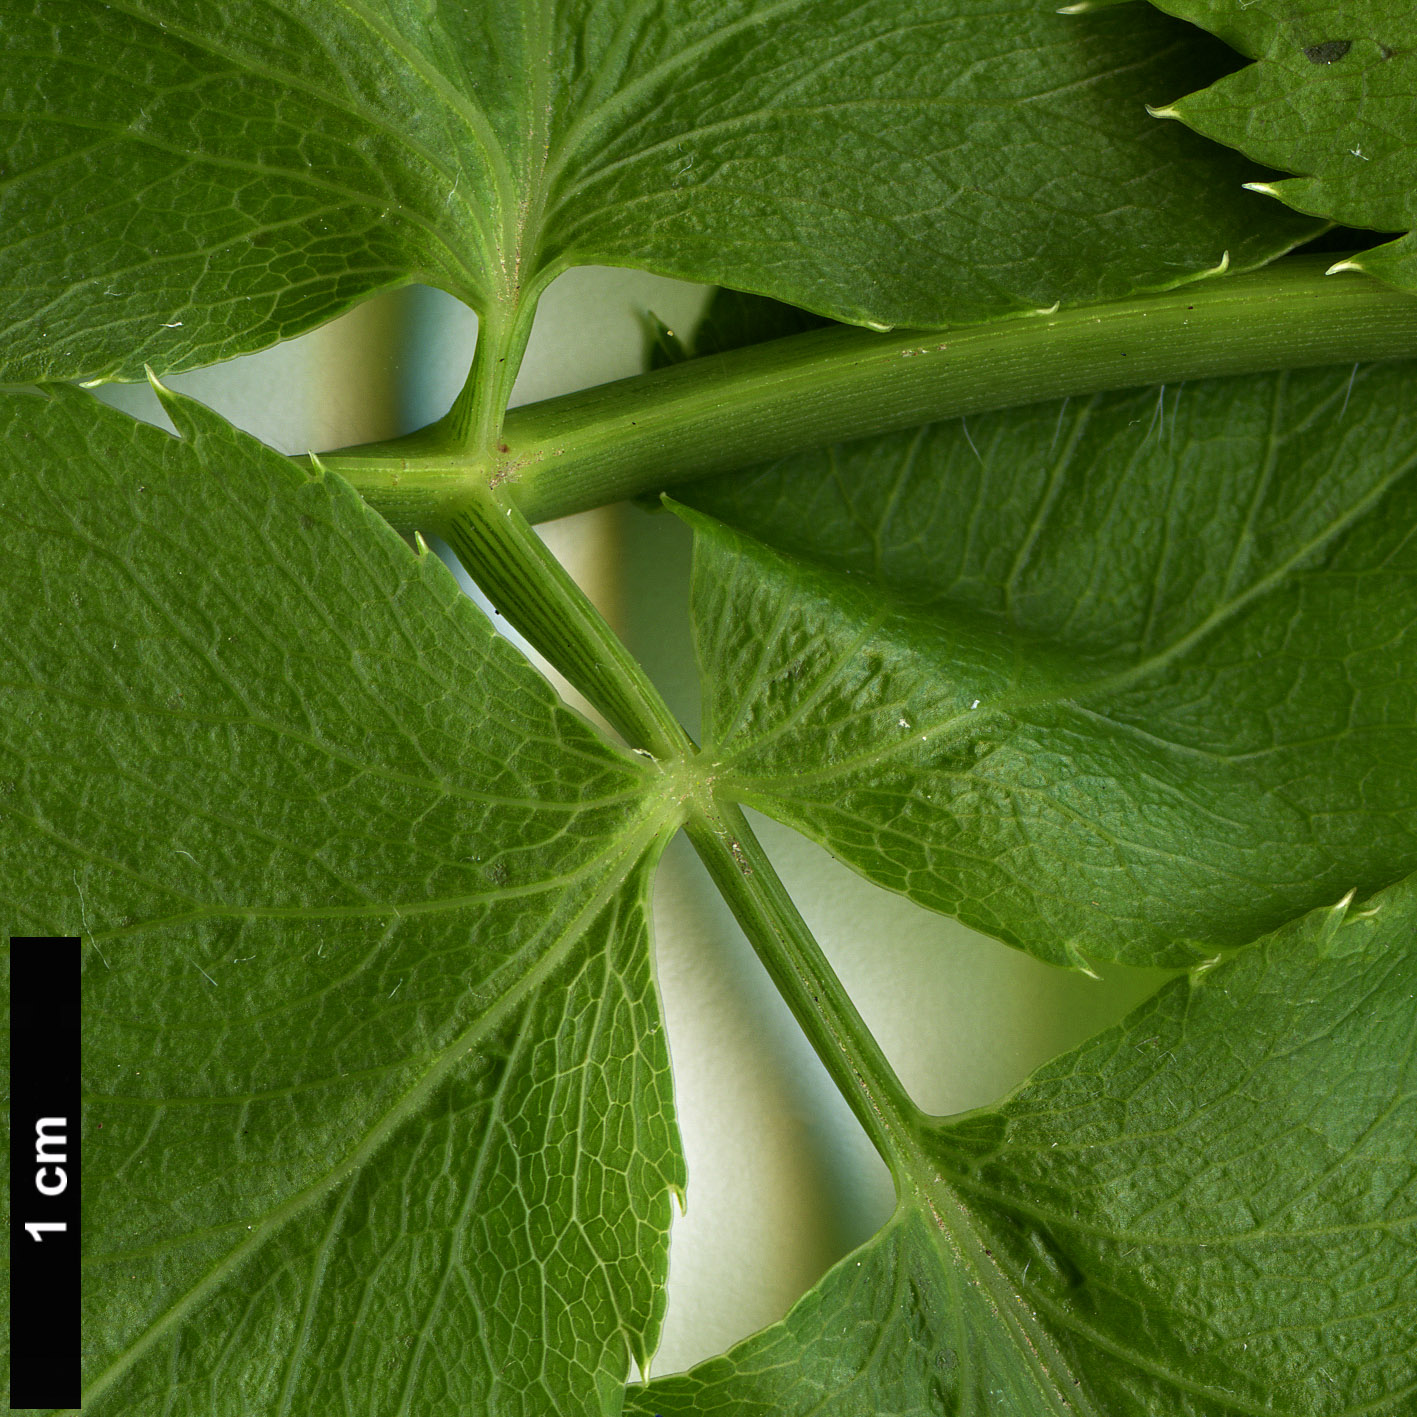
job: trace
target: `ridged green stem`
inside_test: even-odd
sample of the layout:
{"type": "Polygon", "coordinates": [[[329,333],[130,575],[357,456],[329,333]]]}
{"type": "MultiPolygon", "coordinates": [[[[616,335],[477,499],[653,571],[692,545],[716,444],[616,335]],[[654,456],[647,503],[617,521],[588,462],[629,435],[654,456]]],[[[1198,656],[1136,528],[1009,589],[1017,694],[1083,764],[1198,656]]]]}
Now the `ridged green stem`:
{"type": "Polygon", "coordinates": [[[530,335],[537,302],[535,296],[504,305],[492,305],[479,317],[478,334],[472,363],[465,385],[447,415],[435,426],[434,443],[480,465],[499,456],[504,416],[530,335]]]}
{"type": "Polygon", "coordinates": [[[643,749],[661,760],[691,756],[694,746],[638,663],[520,513],[499,491],[483,487],[466,494],[440,530],[479,586],[514,627],[593,703],[633,748],[643,749]]]}
{"type": "Polygon", "coordinates": [[[1295,257],[1250,274],[1199,282],[1162,294],[1075,308],[956,331],[877,334],[841,326],[709,357],[514,410],[507,416],[491,460],[455,450],[437,429],[324,457],[322,461],[348,478],[397,528],[440,528],[468,486],[500,480],[528,520],[538,521],[809,448],[952,417],[1105,390],[1278,369],[1417,356],[1417,299],[1358,274],[1323,275],[1332,257],[1295,257]]]}
{"type": "Polygon", "coordinates": [[[900,1180],[910,1164],[906,1140],[918,1131],[922,1118],[786,891],[741,810],[734,803],[718,801],[691,814],[684,829],[725,900],[833,1080],[877,1150],[900,1180]]]}

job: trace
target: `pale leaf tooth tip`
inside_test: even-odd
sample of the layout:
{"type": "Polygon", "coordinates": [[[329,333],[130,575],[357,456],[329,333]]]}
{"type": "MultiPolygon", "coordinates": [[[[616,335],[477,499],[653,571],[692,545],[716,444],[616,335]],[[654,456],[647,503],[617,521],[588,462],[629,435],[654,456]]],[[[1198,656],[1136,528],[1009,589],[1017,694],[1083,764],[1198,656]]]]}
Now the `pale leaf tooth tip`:
{"type": "Polygon", "coordinates": [[[145,364],[144,368],[148,383],[163,409],[172,421],[179,437],[185,437],[179,397],[176,392],[163,383],[149,365],[145,364]]]}
{"type": "Polygon", "coordinates": [[[1068,942],[1065,946],[1065,953],[1068,959],[1070,968],[1085,975],[1091,979],[1100,981],[1101,977],[1074,943],[1068,942]]]}
{"type": "Polygon", "coordinates": [[[1056,13],[1062,15],[1075,15],[1084,13],[1092,7],[1086,0],[1079,0],[1081,2],[1058,8],[1056,13]]]}
{"type": "Polygon", "coordinates": [[[1146,112],[1154,118],[1180,121],[1181,116],[1176,108],[1170,105],[1162,105],[1158,106],[1146,105],[1146,112]]]}
{"type": "Polygon", "coordinates": [[[420,559],[430,554],[430,549],[420,530],[415,530],[414,534],[415,550],[420,559]]]}
{"type": "Polygon", "coordinates": [[[894,327],[890,324],[871,321],[864,321],[864,327],[874,332],[883,333],[890,332],[894,327]]]}
{"type": "Polygon", "coordinates": [[[79,387],[86,389],[90,389],[102,386],[112,381],[110,377],[105,375],[96,377],[92,379],[81,381],[79,387]]]}
{"type": "Polygon", "coordinates": [[[1058,312],[1062,301],[1058,300],[1048,307],[1036,307],[1031,313],[1042,316],[1049,316],[1058,312]]]}
{"type": "Polygon", "coordinates": [[[1198,982],[1211,970],[1221,962],[1222,956],[1218,954],[1203,959],[1192,966],[1189,972],[1192,983],[1198,982]]]}
{"type": "Polygon", "coordinates": [[[311,480],[323,480],[327,474],[327,469],[317,454],[312,451],[306,453],[313,471],[311,480]]]}
{"type": "Polygon", "coordinates": [[[1325,272],[1326,275],[1332,275],[1348,271],[1363,273],[1364,269],[1360,262],[1354,259],[1345,259],[1331,265],[1325,272]]]}
{"type": "Polygon", "coordinates": [[[1265,182],[1248,182],[1241,185],[1244,189],[1278,199],[1280,195],[1277,187],[1273,184],[1265,182]]]}

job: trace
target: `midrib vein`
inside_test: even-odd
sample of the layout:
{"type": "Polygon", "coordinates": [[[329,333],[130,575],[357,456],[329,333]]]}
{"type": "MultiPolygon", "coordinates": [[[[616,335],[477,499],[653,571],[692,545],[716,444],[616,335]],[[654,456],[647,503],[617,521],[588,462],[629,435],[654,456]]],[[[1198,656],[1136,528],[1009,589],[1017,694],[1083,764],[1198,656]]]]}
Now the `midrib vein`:
{"type": "Polygon", "coordinates": [[[502,887],[455,897],[437,897],[419,901],[394,902],[378,901],[345,905],[269,907],[232,905],[210,905],[180,914],[143,920],[132,925],[94,934],[89,938],[96,943],[107,943],[123,937],[213,919],[272,920],[379,919],[387,917],[398,919],[441,913],[543,895],[549,891],[566,889],[593,872],[602,858],[597,858],[580,870],[560,876],[541,878],[524,886],[502,887]]]}
{"type": "Polygon", "coordinates": [[[968,1209],[911,1140],[903,1145],[915,1201],[925,1212],[945,1271],[968,1271],[958,1277],[967,1284],[971,1273],[978,1278],[991,1308],[1001,1321],[1040,1395],[1056,1417],[1104,1417],[1084,1391],[1053,1338],[1031,1310],[1028,1300],[994,1259],[974,1225],[968,1209]]]}

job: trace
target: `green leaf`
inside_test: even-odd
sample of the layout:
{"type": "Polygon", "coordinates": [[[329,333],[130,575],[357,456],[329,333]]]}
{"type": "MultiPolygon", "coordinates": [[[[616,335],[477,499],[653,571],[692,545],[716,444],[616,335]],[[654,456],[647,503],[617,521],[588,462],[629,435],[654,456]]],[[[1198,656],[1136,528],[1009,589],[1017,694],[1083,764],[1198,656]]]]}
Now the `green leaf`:
{"type": "Polygon", "coordinates": [[[1356,909],[1316,911],[1216,968],[1174,981],[1122,1023],[1046,1066],[1000,1106],[926,1125],[902,1150],[901,1203],[887,1228],[833,1271],[782,1322],[695,1369],[633,1391],[626,1410],[635,1417],[932,1417],[946,1411],[1021,1417],[1228,1417],[1261,1413],[1297,1417],[1408,1413],[1417,1387],[1417,1315],[1413,1231],[1417,1184],[1411,1141],[1417,1122],[1417,889],[1411,878],[1356,909]]]}
{"type": "Polygon", "coordinates": [[[871,879],[1054,962],[1182,963],[1244,941],[1349,888],[1376,889],[1417,866],[1417,364],[1395,364],[1250,377],[1038,406],[804,455],[690,490],[693,502],[733,527],[697,514],[694,616],[705,689],[705,735],[717,789],[803,830],[871,879]]]}
{"type": "Polygon", "coordinates": [[[181,441],[65,389],[0,401],[0,527],[7,555],[0,618],[0,926],[8,933],[76,933],[92,941],[85,963],[85,1410],[96,1413],[249,1414],[423,1411],[614,1414],[630,1356],[646,1361],[662,1318],[670,1192],[685,1184],[645,925],[648,874],[679,813],[653,765],[608,746],[494,632],[434,556],[414,554],[335,476],[310,478],[196,404],[167,396],[181,441]]]}
{"type": "Polygon", "coordinates": [[[1205,135],[1240,150],[1259,163],[1301,175],[1261,186],[1293,209],[1362,228],[1407,234],[1334,267],[1360,270],[1399,287],[1417,292],[1417,17],[1408,0],[1232,0],[1152,0],[1161,9],[1208,29],[1257,62],[1160,111],[1205,135]]]}
{"type": "Polygon", "coordinates": [[[1139,6],[1081,19],[984,0],[924,6],[909,0],[675,0],[670,3],[415,5],[389,0],[242,0],[199,11],[183,0],[92,1],[57,26],[38,12],[9,14],[0,36],[0,87],[11,96],[0,126],[0,322],[7,380],[140,376],[144,362],[173,371],[256,348],[315,324],[370,292],[416,279],[444,287],[485,313],[525,306],[557,271],[583,262],[625,265],[751,290],[854,323],[938,325],[1171,286],[1218,268],[1255,267],[1305,238],[1316,226],[1239,189],[1250,169],[1227,151],[1144,117],[1143,105],[1219,75],[1226,57],[1213,42],[1139,6]]]}

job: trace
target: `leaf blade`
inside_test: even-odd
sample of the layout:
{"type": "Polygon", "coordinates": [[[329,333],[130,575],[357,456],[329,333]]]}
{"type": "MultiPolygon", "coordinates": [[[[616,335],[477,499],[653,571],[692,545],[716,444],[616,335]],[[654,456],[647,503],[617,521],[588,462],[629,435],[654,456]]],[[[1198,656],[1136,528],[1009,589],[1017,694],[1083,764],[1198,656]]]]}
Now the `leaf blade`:
{"type": "Polygon", "coordinates": [[[11,235],[0,249],[6,380],[138,378],[146,361],[165,373],[255,349],[313,326],[371,293],[417,279],[442,286],[485,313],[530,305],[546,282],[569,264],[622,264],[763,293],[854,323],[938,325],[1153,289],[1273,259],[1316,228],[1238,189],[1239,167],[1225,151],[1144,119],[1141,105],[1188,74],[1216,72],[1219,54],[1209,42],[1145,10],[1069,20],[968,0],[923,17],[908,0],[784,0],[667,7],[496,4],[471,12],[325,0],[244,1],[202,19],[174,0],[129,0],[58,32],[34,18],[7,25],[0,63],[22,106],[9,125],[0,217],[11,235]]]}
{"type": "Polygon", "coordinates": [[[1417,202],[1417,127],[1411,120],[1417,77],[1417,31],[1409,7],[1380,0],[1340,5],[1314,0],[1298,5],[1259,4],[1240,11],[1208,0],[1154,0],[1161,9],[1216,33],[1257,62],[1169,105],[1164,114],[1273,168],[1301,175],[1263,184],[1262,189],[1296,210],[1399,236],[1334,268],[1360,270],[1401,289],[1417,292],[1417,202]]]}
{"type": "Polygon", "coordinates": [[[649,872],[677,818],[646,764],[602,742],[489,627],[434,558],[415,555],[335,477],[310,478],[196,405],[168,395],[180,441],[65,390],[4,400],[2,526],[17,572],[6,581],[0,675],[10,710],[0,747],[4,923],[85,936],[87,1348],[89,1406],[111,1412],[344,1411],[451,1400],[499,1413],[613,1410],[631,1355],[647,1359],[662,1319],[670,1193],[685,1183],[647,938],[649,872]]]}
{"type": "Polygon", "coordinates": [[[1407,535],[1415,430],[1394,408],[1409,406],[1410,365],[1190,384],[1163,405],[1154,392],[1120,394],[952,424],[783,461],[754,474],[697,485],[688,498],[738,531],[693,516],[699,544],[695,607],[707,726],[723,789],[805,831],[867,876],[1059,964],[1085,964],[1087,956],[1182,964],[1254,936],[1356,882],[1373,890],[1411,867],[1410,695],[1411,551],[1407,535]]]}
{"type": "Polygon", "coordinates": [[[1410,1349],[1417,1313],[1401,1295],[1411,1267],[1413,1176],[1408,1138],[1417,1023],[1412,1004],[1417,893],[1410,878],[1356,909],[1345,903],[1298,920],[1206,973],[1175,980],[1121,1023],[1048,1065],[997,1106],[928,1124],[906,1149],[911,1168],[896,1215],[877,1237],[837,1266],[782,1322],[692,1370],[631,1390],[627,1412],[673,1417],[690,1412],[866,1414],[994,1410],[1001,1396],[1027,1417],[1073,1411],[1216,1417],[1241,1413],[1399,1413],[1417,1381],[1410,1349]],[[1037,1323],[1059,1356],[1047,1386],[1027,1387],[1028,1344],[1007,1341],[1010,1326],[1037,1323]]]}

